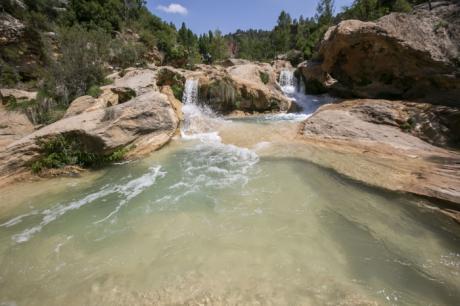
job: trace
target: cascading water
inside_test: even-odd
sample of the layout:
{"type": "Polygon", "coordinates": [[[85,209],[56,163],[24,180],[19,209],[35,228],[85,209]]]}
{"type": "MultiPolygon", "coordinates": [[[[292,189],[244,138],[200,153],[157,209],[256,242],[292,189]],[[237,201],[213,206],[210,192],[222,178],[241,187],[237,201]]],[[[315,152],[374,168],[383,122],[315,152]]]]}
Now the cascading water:
{"type": "Polygon", "coordinates": [[[184,139],[210,138],[214,139],[218,137],[216,130],[219,121],[210,109],[203,105],[199,105],[199,100],[198,96],[199,84],[198,80],[188,79],[185,84],[184,88],[183,99],[182,99],[184,106],[183,105],[184,121],[181,132],[184,139]]]}
{"type": "Polygon", "coordinates": [[[279,84],[284,94],[298,105],[301,109],[301,113],[294,119],[303,120],[312,115],[321,105],[333,102],[334,100],[333,98],[327,95],[320,96],[314,95],[309,95],[305,94],[305,85],[302,79],[298,79],[295,75],[294,70],[286,69],[280,72],[279,84]]]}
{"type": "Polygon", "coordinates": [[[296,90],[296,84],[297,82],[294,73],[294,71],[285,69],[287,70],[285,70],[281,71],[279,82],[279,83],[285,93],[294,93],[296,90]]]}
{"type": "Polygon", "coordinates": [[[198,100],[198,80],[197,80],[190,79],[186,80],[182,102],[186,105],[191,104],[197,104],[198,100]]]}

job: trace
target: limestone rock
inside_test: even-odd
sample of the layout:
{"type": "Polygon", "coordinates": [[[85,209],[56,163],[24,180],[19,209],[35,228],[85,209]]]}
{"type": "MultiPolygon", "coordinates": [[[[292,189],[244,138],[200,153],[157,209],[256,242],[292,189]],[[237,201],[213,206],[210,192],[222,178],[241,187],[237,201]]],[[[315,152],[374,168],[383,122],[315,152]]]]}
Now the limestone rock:
{"type": "Polygon", "coordinates": [[[19,112],[11,111],[6,110],[4,106],[0,105],[0,151],[4,150],[6,146],[13,142],[18,140],[31,133],[34,132],[34,125],[30,121],[25,114],[19,112]]]}
{"type": "Polygon", "coordinates": [[[24,168],[38,157],[40,153],[36,143],[38,139],[46,139],[58,135],[71,135],[78,138],[84,145],[87,151],[99,154],[108,154],[120,148],[133,145],[134,149],[130,151],[131,156],[149,153],[159,148],[169,141],[175,133],[179,123],[176,113],[166,95],[154,91],[150,91],[135,98],[128,102],[104,109],[100,109],[65,118],[41,129],[9,145],[4,151],[0,152],[0,177],[4,177],[15,173],[24,168]]]}
{"type": "Polygon", "coordinates": [[[428,143],[441,147],[460,148],[460,108],[456,108],[420,103],[396,101],[362,99],[364,100],[351,100],[336,104],[323,106],[309,119],[305,123],[303,129],[303,135],[334,139],[350,139],[350,141],[368,141],[387,144],[391,146],[410,149],[418,147],[429,151],[433,147],[428,143]]]}
{"type": "Polygon", "coordinates": [[[4,105],[13,100],[16,102],[33,100],[37,98],[37,92],[32,92],[16,89],[0,89],[0,103],[4,105]]]}
{"type": "Polygon", "coordinates": [[[81,96],[73,101],[68,108],[65,115],[64,114],[64,118],[72,117],[73,116],[78,115],[86,111],[92,107],[95,106],[96,100],[96,99],[91,96],[81,96]]]}
{"type": "Polygon", "coordinates": [[[421,8],[417,9],[413,14],[393,13],[383,17],[376,22],[363,22],[356,20],[346,20],[329,29],[320,45],[319,61],[302,65],[301,70],[307,81],[314,80],[325,89],[345,97],[355,96],[365,98],[417,99],[437,104],[459,106],[460,88],[460,22],[460,7],[458,3],[446,1],[438,5],[431,11],[421,8]]]}
{"type": "Polygon", "coordinates": [[[342,103],[323,106],[301,125],[299,139],[310,146],[320,149],[320,154],[308,155],[311,160],[362,182],[392,190],[412,193],[448,201],[440,206],[443,212],[449,207],[455,210],[456,219],[460,221],[460,155],[457,151],[444,149],[434,145],[459,144],[459,109],[418,103],[395,101],[362,99],[346,101],[342,103]]]}

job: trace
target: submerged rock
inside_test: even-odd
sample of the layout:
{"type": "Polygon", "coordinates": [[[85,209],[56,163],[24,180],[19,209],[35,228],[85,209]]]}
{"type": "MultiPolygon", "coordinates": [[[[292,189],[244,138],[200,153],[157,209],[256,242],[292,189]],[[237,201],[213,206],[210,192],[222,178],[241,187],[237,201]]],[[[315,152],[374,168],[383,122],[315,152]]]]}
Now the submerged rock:
{"type": "Polygon", "coordinates": [[[452,214],[452,208],[456,217],[460,221],[460,158],[458,151],[447,150],[436,146],[459,146],[460,127],[459,123],[460,109],[407,102],[364,99],[366,100],[352,100],[323,106],[301,125],[299,140],[307,142],[311,146],[320,148],[325,151],[320,155],[311,157],[317,162],[363,182],[392,190],[409,192],[450,202],[440,205],[452,214]],[[329,153],[334,158],[327,158],[329,153]]]}
{"type": "Polygon", "coordinates": [[[460,7],[457,3],[448,1],[437,5],[431,12],[423,7],[418,8],[413,14],[393,13],[383,17],[375,22],[364,22],[356,20],[346,20],[329,29],[320,45],[319,60],[301,64],[300,69],[307,81],[314,82],[313,86],[316,91],[326,90],[344,97],[417,99],[437,104],[458,106],[460,94],[460,17],[460,7]]]}

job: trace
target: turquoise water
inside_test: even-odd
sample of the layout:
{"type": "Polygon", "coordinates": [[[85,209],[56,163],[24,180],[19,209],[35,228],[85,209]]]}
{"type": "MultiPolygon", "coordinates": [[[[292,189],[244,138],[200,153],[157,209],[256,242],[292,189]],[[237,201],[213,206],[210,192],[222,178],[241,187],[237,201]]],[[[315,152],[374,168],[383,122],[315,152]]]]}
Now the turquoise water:
{"type": "Polygon", "coordinates": [[[114,166],[106,170],[80,178],[54,180],[10,188],[0,196],[0,200],[11,207],[0,214],[0,305],[197,305],[458,305],[460,301],[460,233],[458,225],[434,211],[420,206],[422,199],[382,191],[363,186],[337,174],[301,160],[258,154],[258,150],[223,144],[216,133],[174,140],[170,145],[144,160],[114,166]]]}

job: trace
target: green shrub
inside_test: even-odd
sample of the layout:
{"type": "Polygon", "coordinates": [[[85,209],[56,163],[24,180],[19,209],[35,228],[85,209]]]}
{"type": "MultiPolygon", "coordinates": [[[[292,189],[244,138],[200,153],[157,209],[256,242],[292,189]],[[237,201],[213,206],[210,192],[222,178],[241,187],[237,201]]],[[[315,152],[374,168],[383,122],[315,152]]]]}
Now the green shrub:
{"type": "Polygon", "coordinates": [[[408,13],[409,12],[412,10],[412,7],[410,3],[406,0],[396,0],[392,7],[393,11],[398,12],[408,13]]]}
{"type": "Polygon", "coordinates": [[[67,166],[78,166],[86,168],[95,168],[110,163],[122,160],[130,149],[129,147],[119,149],[109,154],[100,154],[89,151],[78,137],[71,135],[61,135],[46,139],[40,139],[36,141],[40,149],[40,157],[30,165],[31,169],[33,173],[39,173],[46,169],[58,169],[67,166]]]}
{"type": "Polygon", "coordinates": [[[87,92],[87,95],[91,96],[95,98],[97,98],[101,95],[102,91],[99,86],[94,85],[90,87],[87,92]]]}
{"type": "Polygon", "coordinates": [[[183,94],[184,88],[185,87],[180,84],[176,83],[171,86],[171,88],[175,97],[180,101],[182,101],[183,94]]]}
{"type": "Polygon", "coordinates": [[[109,53],[109,47],[110,36],[104,32],[98,31],[88,31],[78,26],[70,28],[61,28],[58,36],[59,38],[60,50],[62,54],[57,61],[52,62],[50,72],[44,84],[43,89],[47,96],[53,98],[58,104],[67,105],[77,97],[81,96],[87,93],[92,86],[103,84],[106,72],[104,66],[107,60],[109,53]]]}
{"type": "Polygon", "coordinates": [[[261,80],[264,84],[268,84],[269,82],[269,75],[267,73],[260,71],[259,74],[261,80]]]}
{"type": "Polygon", "coordinates": [[[145,64],[144,55],[146,52],[146,48],[143,44],[132,42],[127,42],[120,39],[114,39],[111,44],[110,48],[111,52],[110,62],[114,65],[120,68],[125,69],[130,67],[141,66],[145,64]]]}
{"type": "Polygon", "coordinates": [[[19,74],[16,70],[16,69],[0,59],[0,85],[8,87],[15,86],[20,80],[21,79],[19,74]]]}

